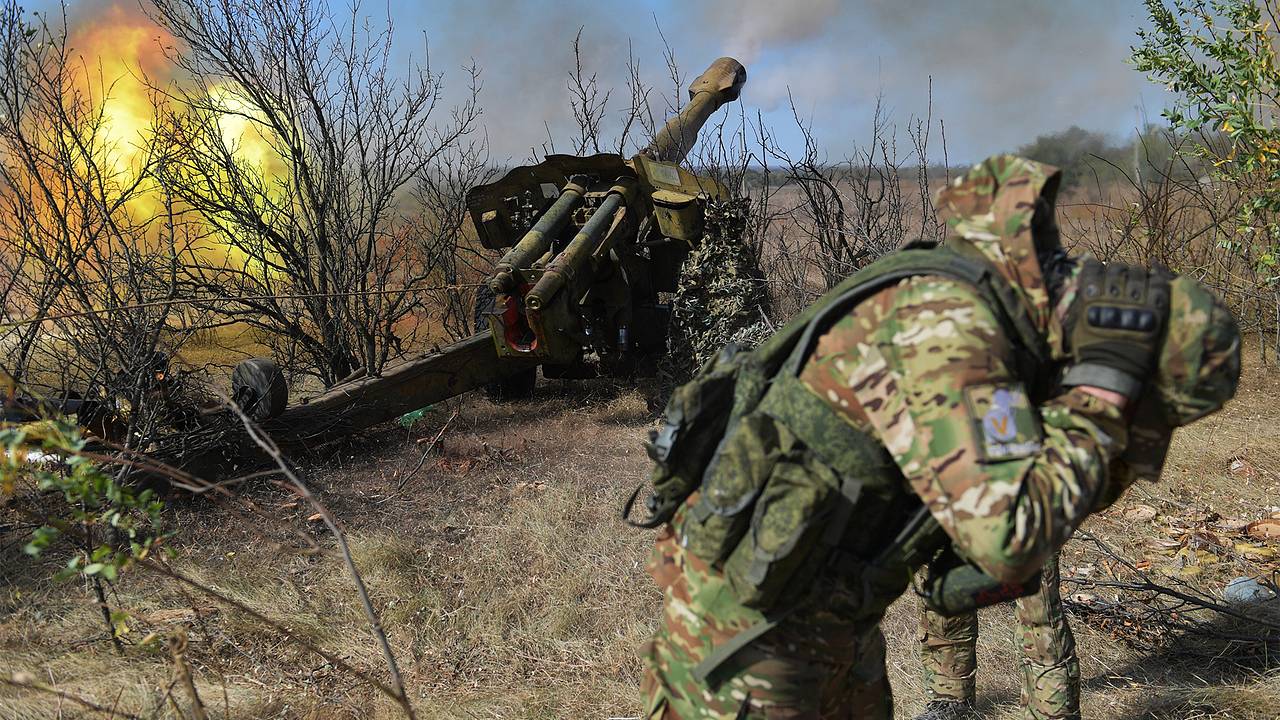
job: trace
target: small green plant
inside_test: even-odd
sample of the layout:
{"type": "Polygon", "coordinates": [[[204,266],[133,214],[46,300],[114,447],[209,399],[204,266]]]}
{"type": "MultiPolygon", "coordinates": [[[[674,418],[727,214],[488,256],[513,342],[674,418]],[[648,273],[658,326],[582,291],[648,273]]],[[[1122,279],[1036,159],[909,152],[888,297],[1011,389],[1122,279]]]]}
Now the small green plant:
{"type": "MultiPolygon", "coordinates": [[[[0,446],[5,451],[0,461],[0,494],[11,496],[23,489],[31,491],[29,501],[17,505],[36,526],[23,550],[30,556],[41,557],[53,553],[66,553],[65,563],[54,577],[61,579],[86,577],[100,590],[102,581],[114,582],[132,561],[146,558],[165,536],[161,520],[163,504],[151,489],[137,489],[117,482],[87,455],[86,442],[77,427],[59,419],[0,427],[0,446]]],[[[120,619],[112,618],[113,635],[120,632],[120,619]]]]}

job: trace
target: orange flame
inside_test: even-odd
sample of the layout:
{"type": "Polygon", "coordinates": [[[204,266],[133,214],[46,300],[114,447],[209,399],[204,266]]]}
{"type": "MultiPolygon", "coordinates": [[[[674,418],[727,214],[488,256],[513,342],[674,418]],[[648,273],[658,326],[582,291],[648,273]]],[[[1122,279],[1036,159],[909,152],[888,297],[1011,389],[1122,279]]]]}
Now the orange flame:
{"type": "Polygon", "coordinates": [[[104,156],[109,157],[116,172],[135,174],[139,171],[147,141],[155,121],[155,110],[146,80],[165,82],[173,78],[173,66],[163,53],[161,42],[172,46],[173,38],[138,13],[128,13],[120,5],[113,5],[96,15],[81,20],[68,39],[71,55],[83,63],[83,71],[74,72],[73,76],[79,87],[103,114],[100,139],[104,156]]]}
{"type": "MultiPolygon", "coordinates": [[[[137,180],[148,160],[147,150],[157,119],[157,100],[151,88],[177,80],[177,70],[163,48],[175,46],[174,38],[137,10],[129,11],[117,4],[80,19],[68,37],[70,54],[82,66],[72,73],[79,88],[102,114],[102,121],[95,138],[101,146],[96,149],[112,172],[125,181],[137,180]]],[[[235,157],[265,177],[277,178],[285,174],[274,149],[253,124],[245,119],[253,110],[230,85],[211,86],[210,98],[229,111],[218,123],[223,142],[234,150],[235,157]]],[[[164,213],[164,198],[153,178],[143,178],[138,196],[126,204],[128,211],[146,219],[164,213]]],[[[240,255],[227,246],[202,248],[201,253],[219,259],[240,255]]]]}

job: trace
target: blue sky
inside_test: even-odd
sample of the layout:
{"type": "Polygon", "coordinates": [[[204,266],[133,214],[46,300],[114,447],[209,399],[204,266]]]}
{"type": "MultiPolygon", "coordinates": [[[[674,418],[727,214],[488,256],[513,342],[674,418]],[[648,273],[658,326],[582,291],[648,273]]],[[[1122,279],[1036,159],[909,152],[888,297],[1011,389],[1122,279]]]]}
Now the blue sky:
{"type": "MultiPolygon", "coordinates": [[[[930,160],[942,159],[936,119],[944,120],[951,163],[971,162],[998,151],[1011,150],[1041,134],[1076,125],[1120,136],[1132,132],[1143,115],[1156,121],[1167,97],[1124,62],[1145,14],[1141,0],[547,0],[365,0],[359,11],[376,22],[390,18],[396,28],[398,60],[422,56],[426,38],[434,71],[444,73],[447,101],[462,98],[466,77],[462,68],[473,60],[482,68],[484,118],[494,161],[523,160],[551,134],[562,152],[572,125],[566,88],[574,35],[582,26],[584,59],[604,87],[618,87],[608,111],[614,123],[622,111],[628,42],[641,60],[642,74],[661,93],[672,93],[661,54],[660,26],[689,80],[720,55],[729,54],[747,64],[749,77],[741,102],[750,117],[760,112],[782,143],[794,146],[798,137],[788,104],[788,92],[832,159],[840,159],[867,139],[876,98],[880,94],[899,133],[899,152],[906,154],[905,125],[926,112],[929,80],[932,76],[934,131],[930,160]]],[[[113,0],[71,0],[80,10],[110,4],[113,0]]],[[[337,13],[346,12],[352,0],[329,0],[337,13]]]]}

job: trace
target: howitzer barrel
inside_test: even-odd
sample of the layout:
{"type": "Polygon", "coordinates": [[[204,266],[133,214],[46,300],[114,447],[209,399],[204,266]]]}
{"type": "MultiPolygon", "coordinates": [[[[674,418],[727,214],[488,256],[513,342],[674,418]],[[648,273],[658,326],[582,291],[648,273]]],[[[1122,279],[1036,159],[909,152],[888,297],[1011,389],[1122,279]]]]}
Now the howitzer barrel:
{"type": "Polygon", "coordinates": [[[737,99],[746,80],[746,68],[740,63],[731,57],[721,57],[712,63],[708,69],[692,82],[689,89],[690,101],[677,115],[671,118],[643,152],[652,159],[667,162],[681,162],[692,148],[703,125],[714,112],[726,103],[737,99]]]}
{"type": "Polygon", "coordinates": [[[584,186],[571,179],[562,190],[561,195],[514,247],[497,263],[494,276],[490,282],[491,289],[498,294],[512,293],[516,288],[517,278],[521,270],[529,267],[548,250],[555,236],[571,217],[574,210],[582,203],[585,193],[584,186]]]}
{"type": "Polygon", "coordinates": [[[525,305],[533,310],[540,310],[581,271],[595,250],[600,240],[608,230],[618,212],[626,205],[632,186],[628,185],[616,185],[596,209],[580,230],[560,254],[552,260],[544,274],[525,297],[525,305]]]}

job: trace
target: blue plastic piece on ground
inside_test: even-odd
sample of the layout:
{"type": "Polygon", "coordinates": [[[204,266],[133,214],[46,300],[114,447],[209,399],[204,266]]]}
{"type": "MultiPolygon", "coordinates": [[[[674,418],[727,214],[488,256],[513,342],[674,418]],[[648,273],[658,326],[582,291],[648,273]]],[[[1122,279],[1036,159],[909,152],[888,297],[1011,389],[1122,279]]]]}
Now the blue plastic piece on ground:
{"type": "Polygon", "coordinates": [[[1223,595],[1226,600],[1235,603],[1259,603],[1268,601],[1275,597],[1275,593],[1269,588],[1261,584],[1255,579],[1247,577],[1237,577],[1230,581],[1224,590],[1223,595]]]}

